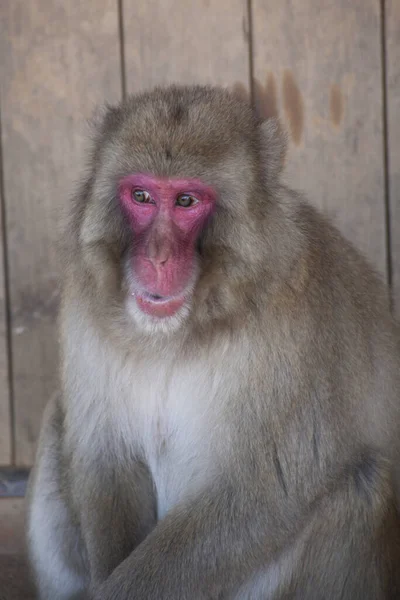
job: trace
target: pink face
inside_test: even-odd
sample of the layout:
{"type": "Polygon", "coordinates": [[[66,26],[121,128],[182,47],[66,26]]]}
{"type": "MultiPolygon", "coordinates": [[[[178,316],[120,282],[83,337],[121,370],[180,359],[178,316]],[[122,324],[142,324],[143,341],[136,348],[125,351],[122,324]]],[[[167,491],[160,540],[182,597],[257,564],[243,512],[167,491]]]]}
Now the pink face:
{"type": "Polygon", "coordinates": [[[177,312],[184,303],[188,287],[194,275],[196,242],[215,206],[215,191],[197,179],[166,179],[144,174],[134,174],[124,177],[119,184],[119,198],[123,209],[129,220],[134,235],[135,243],[131,258],[133,288],[132,292],[140,309],[147,314],[158,317],[167,317],[177,312]]]}

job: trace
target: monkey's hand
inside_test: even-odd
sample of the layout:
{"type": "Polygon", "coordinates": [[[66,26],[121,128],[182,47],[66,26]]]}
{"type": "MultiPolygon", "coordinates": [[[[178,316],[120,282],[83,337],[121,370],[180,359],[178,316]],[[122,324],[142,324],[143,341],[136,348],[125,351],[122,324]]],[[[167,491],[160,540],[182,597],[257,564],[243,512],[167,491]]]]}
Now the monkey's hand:
{"type": "Polygon", "coordinates": [[[164,518],[151,533],[113,572],[104,583],[100,584],[93,592],[92,600],[187,600],[216,597],[222,592],[231,593],[256,569],[264,562],[270,545],[264,541],[269,538],[266,531],[267,517],[260,518],[264,511],[260,498],[255,498],[254,491],[243,494],[229,485],[217,493],[213,490],[202,494],[193,503],[174,509],[164,518]]]}

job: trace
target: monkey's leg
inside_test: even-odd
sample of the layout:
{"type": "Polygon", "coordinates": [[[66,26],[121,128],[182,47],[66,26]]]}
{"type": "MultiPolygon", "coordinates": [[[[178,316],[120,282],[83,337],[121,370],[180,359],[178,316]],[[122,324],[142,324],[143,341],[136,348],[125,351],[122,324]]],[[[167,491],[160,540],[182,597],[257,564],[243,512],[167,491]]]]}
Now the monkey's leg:
{"type": "Polygon", "coordinates": [[[234,598],[238,600],[252,600],[268,598],[275,600],[395,600],[400,598],[400,516],[397,509],[385,467],[369,458],[355,466],[346,484],[321,501],[312,519],[289,547],[271,564],[246,582],[234,598]]]}
{"type": "Polygon", "coordinates": [[[73,523],[68,505],[62,491],[60,465],[62,428],[60,415],[56,406],[51,404],[46,409],[35,467],[31,475],[28,494],[28,546],[29,556],[39,595],[39,600],[83,600],[87,598],[88,572],[85,567],[83,546],[78,526],[73,523]]]}
{"type": "Polygon", "coordinates": [[[320,513],[294,544],[272,563],[254,574],[232,597],[236,600],[393,600],[400,598],[400,547],[399,516],[394,507],[388,507],[382,521],[373,533],[374,516],[371,515],[370,523],[357,524],[357,514],[352,523],[347,519],[336,521],[333,517],[338,514],[336,506],[330,506],[330,510],[320,513]]]}
{"type": "Polygon", "coordinates": [[[347,495],[336,497],[332,503],[327,503],[313,521],[298,545],[302,550],[290,590],[287,594],[282,595],[282,600],[394,600],[400,597],[400,518],[389,490],[377,490],[377,497],[372,492],[367,498],[368,491],[362,489],[362,485],[358,484],[358,489],[351,498],[347,495]],[[382,495],[381,499],[377,498],[380,491],[382,495]]]}

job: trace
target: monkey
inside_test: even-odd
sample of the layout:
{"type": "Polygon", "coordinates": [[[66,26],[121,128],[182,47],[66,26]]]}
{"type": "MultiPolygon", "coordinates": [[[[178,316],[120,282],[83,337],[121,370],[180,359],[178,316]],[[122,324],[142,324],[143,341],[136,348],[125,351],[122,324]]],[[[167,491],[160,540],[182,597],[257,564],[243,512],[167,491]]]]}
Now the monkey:
{"type": "Polygon", "coordinates": [[[84,179],[68,204],[62,243],[62,289],[60,313],[60,395],[46,407],[36,458],[29,484],[27,540],[30,562],[40,600],[340,600],[386,600],[400,597],[400,526],[395,489],[399,438],[400,357],[398,327],[391,315],[387,287],[359,251],[341,235],[333,223],[285,183],[286,136],[278,119],[262,120],[250,103],[221,87],[172,85],[138,93],[96,114],[84,179]]]}

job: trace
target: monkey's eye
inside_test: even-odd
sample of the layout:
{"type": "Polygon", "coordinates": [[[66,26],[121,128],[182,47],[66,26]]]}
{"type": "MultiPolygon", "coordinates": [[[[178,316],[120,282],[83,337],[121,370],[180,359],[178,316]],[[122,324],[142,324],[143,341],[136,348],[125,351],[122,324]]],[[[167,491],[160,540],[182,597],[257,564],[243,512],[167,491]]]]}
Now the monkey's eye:
{"type": "Polygon", "coordinates": [[[186,194],[182,194],[177,197],[176,201],[176,205],[185,208],[191,207],[199,202],[198,199],[193,196],[186,194]]]}
{"type": "Polygon", "coordinates": [[[141,190],[132,190],[132,197],[139,203],[152,203],[152,200],[150,195],[147,191],[141,190]]]}

